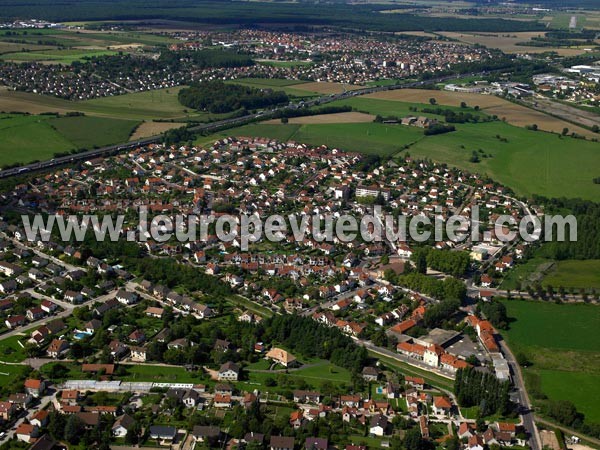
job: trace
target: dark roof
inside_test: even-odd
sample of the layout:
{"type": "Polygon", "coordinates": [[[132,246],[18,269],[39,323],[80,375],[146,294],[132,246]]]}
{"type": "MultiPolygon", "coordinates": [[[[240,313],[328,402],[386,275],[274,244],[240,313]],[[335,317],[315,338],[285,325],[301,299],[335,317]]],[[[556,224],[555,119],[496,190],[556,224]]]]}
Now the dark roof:
{"type": "Polygon", "coordinates": [[[54,439],[49,435],[48,434],[44,434],[38,439],[36,441],[31,447],[30,450],[51,450],[55,447],[56,443],[54,439]]]}
{"type": "Polygon", "coordinates": [[[264,434],[252,432],[248,433],[244,436],[244,441],[249,442],[254,442],[252,441],[258,442],[262,444],[264,441],[264,434]]]}
{"type": "Polygon", "coordinates": [[[374,427],[379,426],[383,428],[387,427],[388,421],[387,417],[383,415],[379,414],[380,415],[373,416],[371,419],[370,423],[370,427],[374,427]]]}
{"type": "Polygon", "coordinates": [[[195,437],[210,438],[218,437],[220,433],[220,428],[216,426],[200,426],[196,425],[198,426],[194,426],[192,433],[195,437]]]}
{"type": "Polygon", "coordinates": [[[135,420],[130,416],[128,414],[124,414],[124,415],[118,418],[115,422],[113,426],[113,429],[119,426],[119,425],[123,427],[127,430],[130,430],[133,425],[135,424],[135,420]]]}
{"type": "Polygon", "coordinates": [[[308,437],[307,439],[306,437],[305,445],[306,449],[313,449],[326,450],[328,447],[328,440],[324,438],[312,437],[308,437]]]}
{"type": "Polygon", "coordinates": [[[294,441],[295,443],[294,437],[276,436],[271,436],[270,443],[270,447],[278,449],[294,449],[294,441]]]}
{"type": "Polygon", "coordinates": [[[239,373],[239,369],[240,370],[238,365],[230,361],[229,361],[220,366],[219,373],[224,372],[231,370],[237,373],[239,373]]]}
{"type": "Polygon", "coordinates": [[[175,427],[158,425],[153,426],[149,427],[150,435],[154,436],[174,438],[176,436],[177,432],[175,427]]]}

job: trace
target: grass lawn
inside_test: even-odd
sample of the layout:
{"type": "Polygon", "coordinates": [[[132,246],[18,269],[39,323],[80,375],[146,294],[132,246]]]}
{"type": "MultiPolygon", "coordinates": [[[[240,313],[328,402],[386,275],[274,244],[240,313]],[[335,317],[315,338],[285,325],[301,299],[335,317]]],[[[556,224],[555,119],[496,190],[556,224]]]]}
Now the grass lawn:
{"type": "Polygon", "coordinates": [[[127,141],[139,122],[134,121],[97,117],[79,116],[74,117],[61,117],[50,119],[49,124],[58,132],[73,144],[77,148],[91,148],[95,146],[103,146],[127,141]]]}
{"type": "Polygon", "coordinates": [[[555,370],[540,370],[539,373],[541,377],[541,389],[549,398],[557,400],[570,400],[575,404],[580,412],[584,413],[586,418],[595,423],[600,423],[600,409],[597,399],[600,398],[600,373],[595,374],[571,372],[555,370]]]}
{"type": "Polygon", "coordinates": [[[4,165],[16,163],[24,163],[52,158],[55,153],[72,150],[76,147],[66,138],[54,129],[49,123],[50,116],[4,115],[0,115],[0,165],[4,165]]]}
{"type": "Polygon", "coordinates": [[[600,260],[567,260],[565,261],[558,261],[548,273],[543,282],[544,285],[550,285],[556,288],[560,286],[568,288],[600,288],[600,260]]]}
{"type": "Polygon", "coordinates": [[[22,376],[28,369],[28,367],[23,365],[12,365],[0,364],[0,387],[3,387],[11,383],[16,379],[22,376]]]}
{"type": "Polygon", "coordinates": [[[0,361],[7,362],[11,363],[20,362],[27,358],[27,354],[25,353],[24,348],[21,344],[26,345],[21,340],[24,338],[21,336],[12,336],[5,339],[0,340],[0,361]]]}

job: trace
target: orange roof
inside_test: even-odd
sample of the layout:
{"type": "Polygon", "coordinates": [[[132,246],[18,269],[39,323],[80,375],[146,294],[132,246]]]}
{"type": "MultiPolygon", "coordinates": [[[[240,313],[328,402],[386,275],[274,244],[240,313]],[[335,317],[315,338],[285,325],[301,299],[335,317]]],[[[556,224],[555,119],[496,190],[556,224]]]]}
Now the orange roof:
{"type": "Polygon", "coordinates": [[[452,405],[450,401],[447,397],[443,396],[438,396],[434,397],[434,406],[438,408],[449,409],[453,406],[452,405]]]}
{"type": "Polygon", "coordinates": [[[407,331],[417,325],[417,322],[413,319],[408,319],[395,325],[391,330],[398,333],[403,333],[407,331]]]}
{"type": "Polygon", "coordinates": [[[27,379],[24,384],[25,388],[32,389],[40,389],[41,387],[42,380],[36,379],[27,379]]]}

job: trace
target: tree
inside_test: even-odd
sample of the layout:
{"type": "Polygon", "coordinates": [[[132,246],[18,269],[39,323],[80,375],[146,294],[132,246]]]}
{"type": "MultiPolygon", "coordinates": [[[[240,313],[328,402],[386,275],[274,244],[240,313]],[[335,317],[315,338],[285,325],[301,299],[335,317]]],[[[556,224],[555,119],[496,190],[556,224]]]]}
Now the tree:
{"type": "Polygon", "coordinates": [[[461,109],[462,108],[466,108],[467,106],[466,102],[462,101],[460,104],[461,109]]]}
{"type": "Polygon", "coordinates": [[[568,127],[564,127],[562,130],[562,136],[566,136],[569,132],[569,128],[568,127]]]}
{"type": "Polygon", "coordinates": [[[80,419],[75,415],[70,415],[66,422],[64,430],[64,439],[73,445],[77,445],[85,429],[80,419]]]}
{"type": "Polygon", "coordinates": [[[429,103],[432,105],[436,105],[437,104],[437,100],[436,99],[432,97],[432,98],[429,99],[429,103]]]}

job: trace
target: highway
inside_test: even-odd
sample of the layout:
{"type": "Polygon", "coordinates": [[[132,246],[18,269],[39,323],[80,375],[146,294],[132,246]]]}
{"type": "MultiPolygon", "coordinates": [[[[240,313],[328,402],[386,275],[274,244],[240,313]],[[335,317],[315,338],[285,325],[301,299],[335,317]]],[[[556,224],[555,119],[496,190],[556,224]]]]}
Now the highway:
{"type": "MultiPolygon", "coordinates": [[[[195,126],[188,128],[193,132],[208,132],[240,126],[256,121],[271,119],[279,112],[286,110],[293,110],[302,107],[311,107],[358,96],[371,94],[376,92],[406,88],[417,88],[427,84],[442,82],[447,80],[478,75],[483,75],[487,73],[470,74],[447,76],[434,79],[387,86],[371,87],[324,96],[310,100],[302,101],[239,117],[231,118],[195,126]]],[[[8,169],[0,171],[0,179],[7,178],[45,170],[81,161],[85,161],[93,158],[105,156],[147,145],[162,142],[163,134],[130,142],[103,147],[79,153],[8,169]]]]}

